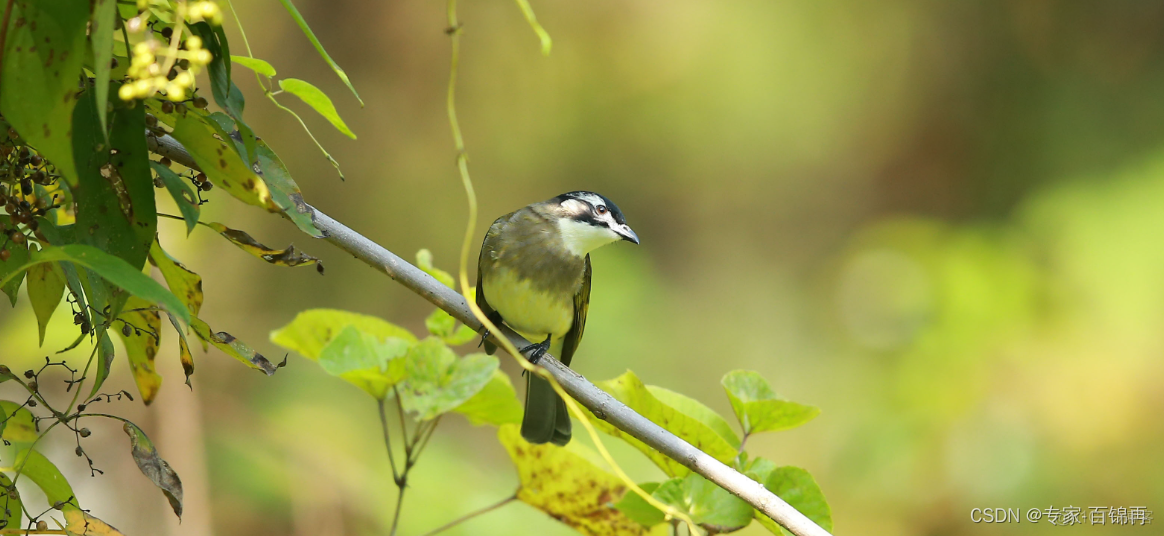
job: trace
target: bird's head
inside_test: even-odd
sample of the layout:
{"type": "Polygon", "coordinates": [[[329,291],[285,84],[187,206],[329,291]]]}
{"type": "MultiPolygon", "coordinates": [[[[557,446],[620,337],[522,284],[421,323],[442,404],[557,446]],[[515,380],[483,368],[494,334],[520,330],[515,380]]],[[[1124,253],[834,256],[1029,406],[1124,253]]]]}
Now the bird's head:
{"type": "Polygon", "coordinates": [[[627,225],[623,215],[617,206],[607,198],[597,193],[584,191],[574,191],[557,196],[547,202],[557,218],[558,225],[564,244],[574,254],[582,256],[599,247],[620,240],[626,240],[638,245],[639,239],[634,231],[627,225]]]}

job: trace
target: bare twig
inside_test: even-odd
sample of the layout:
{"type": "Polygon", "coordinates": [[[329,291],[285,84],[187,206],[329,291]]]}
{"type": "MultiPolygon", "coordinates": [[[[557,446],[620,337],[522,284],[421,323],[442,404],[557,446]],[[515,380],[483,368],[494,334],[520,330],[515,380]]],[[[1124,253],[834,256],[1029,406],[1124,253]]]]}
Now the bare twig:
{"type": "MultiPolygon", "coordinates": [[[[733,469],[642,416],[561,363],[553,356],[546,354],[539,361],[570,395],[597,416],[739,497],[797,536],[828,536],[829,533],[759,483],[733,469]]],[[[481,324],[472,313],[461,295],[395,254],[311,206],[315,226],[325,234],[325,240],[387,275],[475,330],[480,330],[481,324]]],[[[170,136],[151,136],[147,136],[151,151],[191,168],[197,169],[197,165],[181,145],[170,136]]],[[[518,348],[530,347],[531,343],[504,326],[502,332],[491,336],[504,336],[518,348]]]]}
{"type": "Polygon", "coordinates": [[[445,525],[424,534],[423,536],[432,536],[458,525],[471,519],[499,508],[517,499],[517,493],[501,500],[491,505],[465,515],[445,525]]]}

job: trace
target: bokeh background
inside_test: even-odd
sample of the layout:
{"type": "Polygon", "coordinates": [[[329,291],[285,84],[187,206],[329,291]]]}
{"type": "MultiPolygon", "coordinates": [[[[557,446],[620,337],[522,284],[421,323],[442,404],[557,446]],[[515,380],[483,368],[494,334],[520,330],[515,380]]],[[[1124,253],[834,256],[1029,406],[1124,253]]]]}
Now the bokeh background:
{"type": "MultiPolygon", "coordinates": [[[[572,189],[594,189],[617,201],[643,240],[642,246],[616,245],[596,252],[591,317],[575,369],[597,381],[632,369],[646,381],[688,394],[730,416],[718,378],[733,368],[757,369],[787,398],[820,406],[823,415],[801,429],[749,439],[752,453],[812,471],[832,505],[837,535],[1059,534],[1045,523],[989,526],[970,522],[971,508],[1164,506],[1164,77],[1164,4],[1153,2],[833,2],[595,0],[533,3],[555,41],[547,58],[513,2],[461,2],[464,33],[459,109],[481,206],[478,237],[495,216],[572,189]]],[[[133,466],[121,430],[97,426],[88,450],[106,474],[92,479],[64,435],[48,444],[87,507],[128,534],[217,535],[357,535],[386,533],[395,497],[373,405],[362,393],[297,355],[269,379],[214,351],[198,356],[192,391],[184,387],[175,349],[168,344],[158,360],[166,383],[152,407],[122,402],[113,409],[145,427],[186,483],[186,517],[179,526],[162,497],[133,466]]],[[[310,80],[328,92],[359,139],[350,141],[291,99],[346,172],[342,183],[294,120],[265,101],[242,67],[234,72],[249,100],[247,120],[285,160],[312,204],[405,257],[429,247],[442,267],[454,268],[467,214],[444,109],[449,50],[443,2],[300,1],[296,3],[367,102],[361,110],[277,2],[236,2],[256,56],[269,60],[282,75],[310,80]]],[[[204,318],[278,360],[283,355],[266,337],[304,308],[331,307],[377,315],[422,333],[429,304],[328,244],[310,240],[280,220],[217,194],[202,213],[272,244],[292,244],[326,261],[327,275],[262,263],[202,228],[185,240],[180,223],[161,223],[163,244],[205,278],[204,318]]],[[[410,484],[401,534],[419,534],[512,493],[518,478],[492,430],[449,417],[442,423],[410,484]]],[[[24,303],[0,314],[3,362],[30,367],[74,337],[67,315],[59,313],[43,350],[37,348],[35,319],[24,303]]],[[[510,504],[448,534],[570,534],[571,530],[523,504],[510,504]]],[[[609,440],[620,460],[640,480],[662,477],[640,454],[609,440]]],[[[1149,534],[1155,528],[1088,527],[1088,534],[1149,534]]],[[[127,366],[119,360],[109,386],[133,389],[127,366]]],[[[232,52],[245,50],[231,22],[232,52]]]]}

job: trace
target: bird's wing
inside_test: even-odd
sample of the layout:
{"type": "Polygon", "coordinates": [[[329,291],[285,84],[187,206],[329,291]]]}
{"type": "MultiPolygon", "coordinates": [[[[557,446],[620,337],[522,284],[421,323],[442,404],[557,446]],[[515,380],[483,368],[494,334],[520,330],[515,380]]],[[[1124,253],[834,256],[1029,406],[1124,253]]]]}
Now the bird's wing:
{"type": "MultiPolygon", "coordinates": [[[[479,256],[477,283],[475,294],[475,303],[490,320],[496,325],[500,325],[502,321],[500,314],[490,306],[485,297],[483,271],[483,266],[487,263],[493,263],[492,259],[487,257],[492,249],[491,239],[499,233],[504,221],[513,213],[497,218],[488,230],[482,244],[479,256]]],[[[497,346],[487,341],[483,341],[484,348],[488,354],[492,355],[497,346]]]]}
{"type": "Polygon", "coordinates": [[[574,297],[574,321],[571,328],[564,337],[562,355],[558,357],[563,364],[569,365],[583,335],[590,300],[591,280],[592,275],[590,258],[588,254],[585,259],[585,265],[582,283],[579,290],[574,297]]]}

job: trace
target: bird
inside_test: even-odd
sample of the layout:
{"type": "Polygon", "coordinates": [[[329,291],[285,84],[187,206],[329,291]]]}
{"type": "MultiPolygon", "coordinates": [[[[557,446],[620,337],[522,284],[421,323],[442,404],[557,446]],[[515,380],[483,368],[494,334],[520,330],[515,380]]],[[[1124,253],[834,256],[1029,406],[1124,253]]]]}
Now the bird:
{"type": "MultiPolygon", "coordinates": [[[[639,238],[627,223],[618,206],[603,195],[587,191],[572,191],[525,207],[497,218],[485,234],[479,257],[475,303],[496,326],[504,323],[533,343],[520,351],[535,365],[547,351],[569,366],[583,335],[590,299],[592,271],[589,253],[606,244],[623,241],[639,244],[639,238]]],[[[547,380],[535,374],[528,374],[521,434],[526,441],[536,444],[552,443],[563,447],[571,439],[571,421],[564,402],[555,392],[547,380]]],[[[487,353],[492,354],[496,348],[485,333],[482,340],[487,353]]]]}

